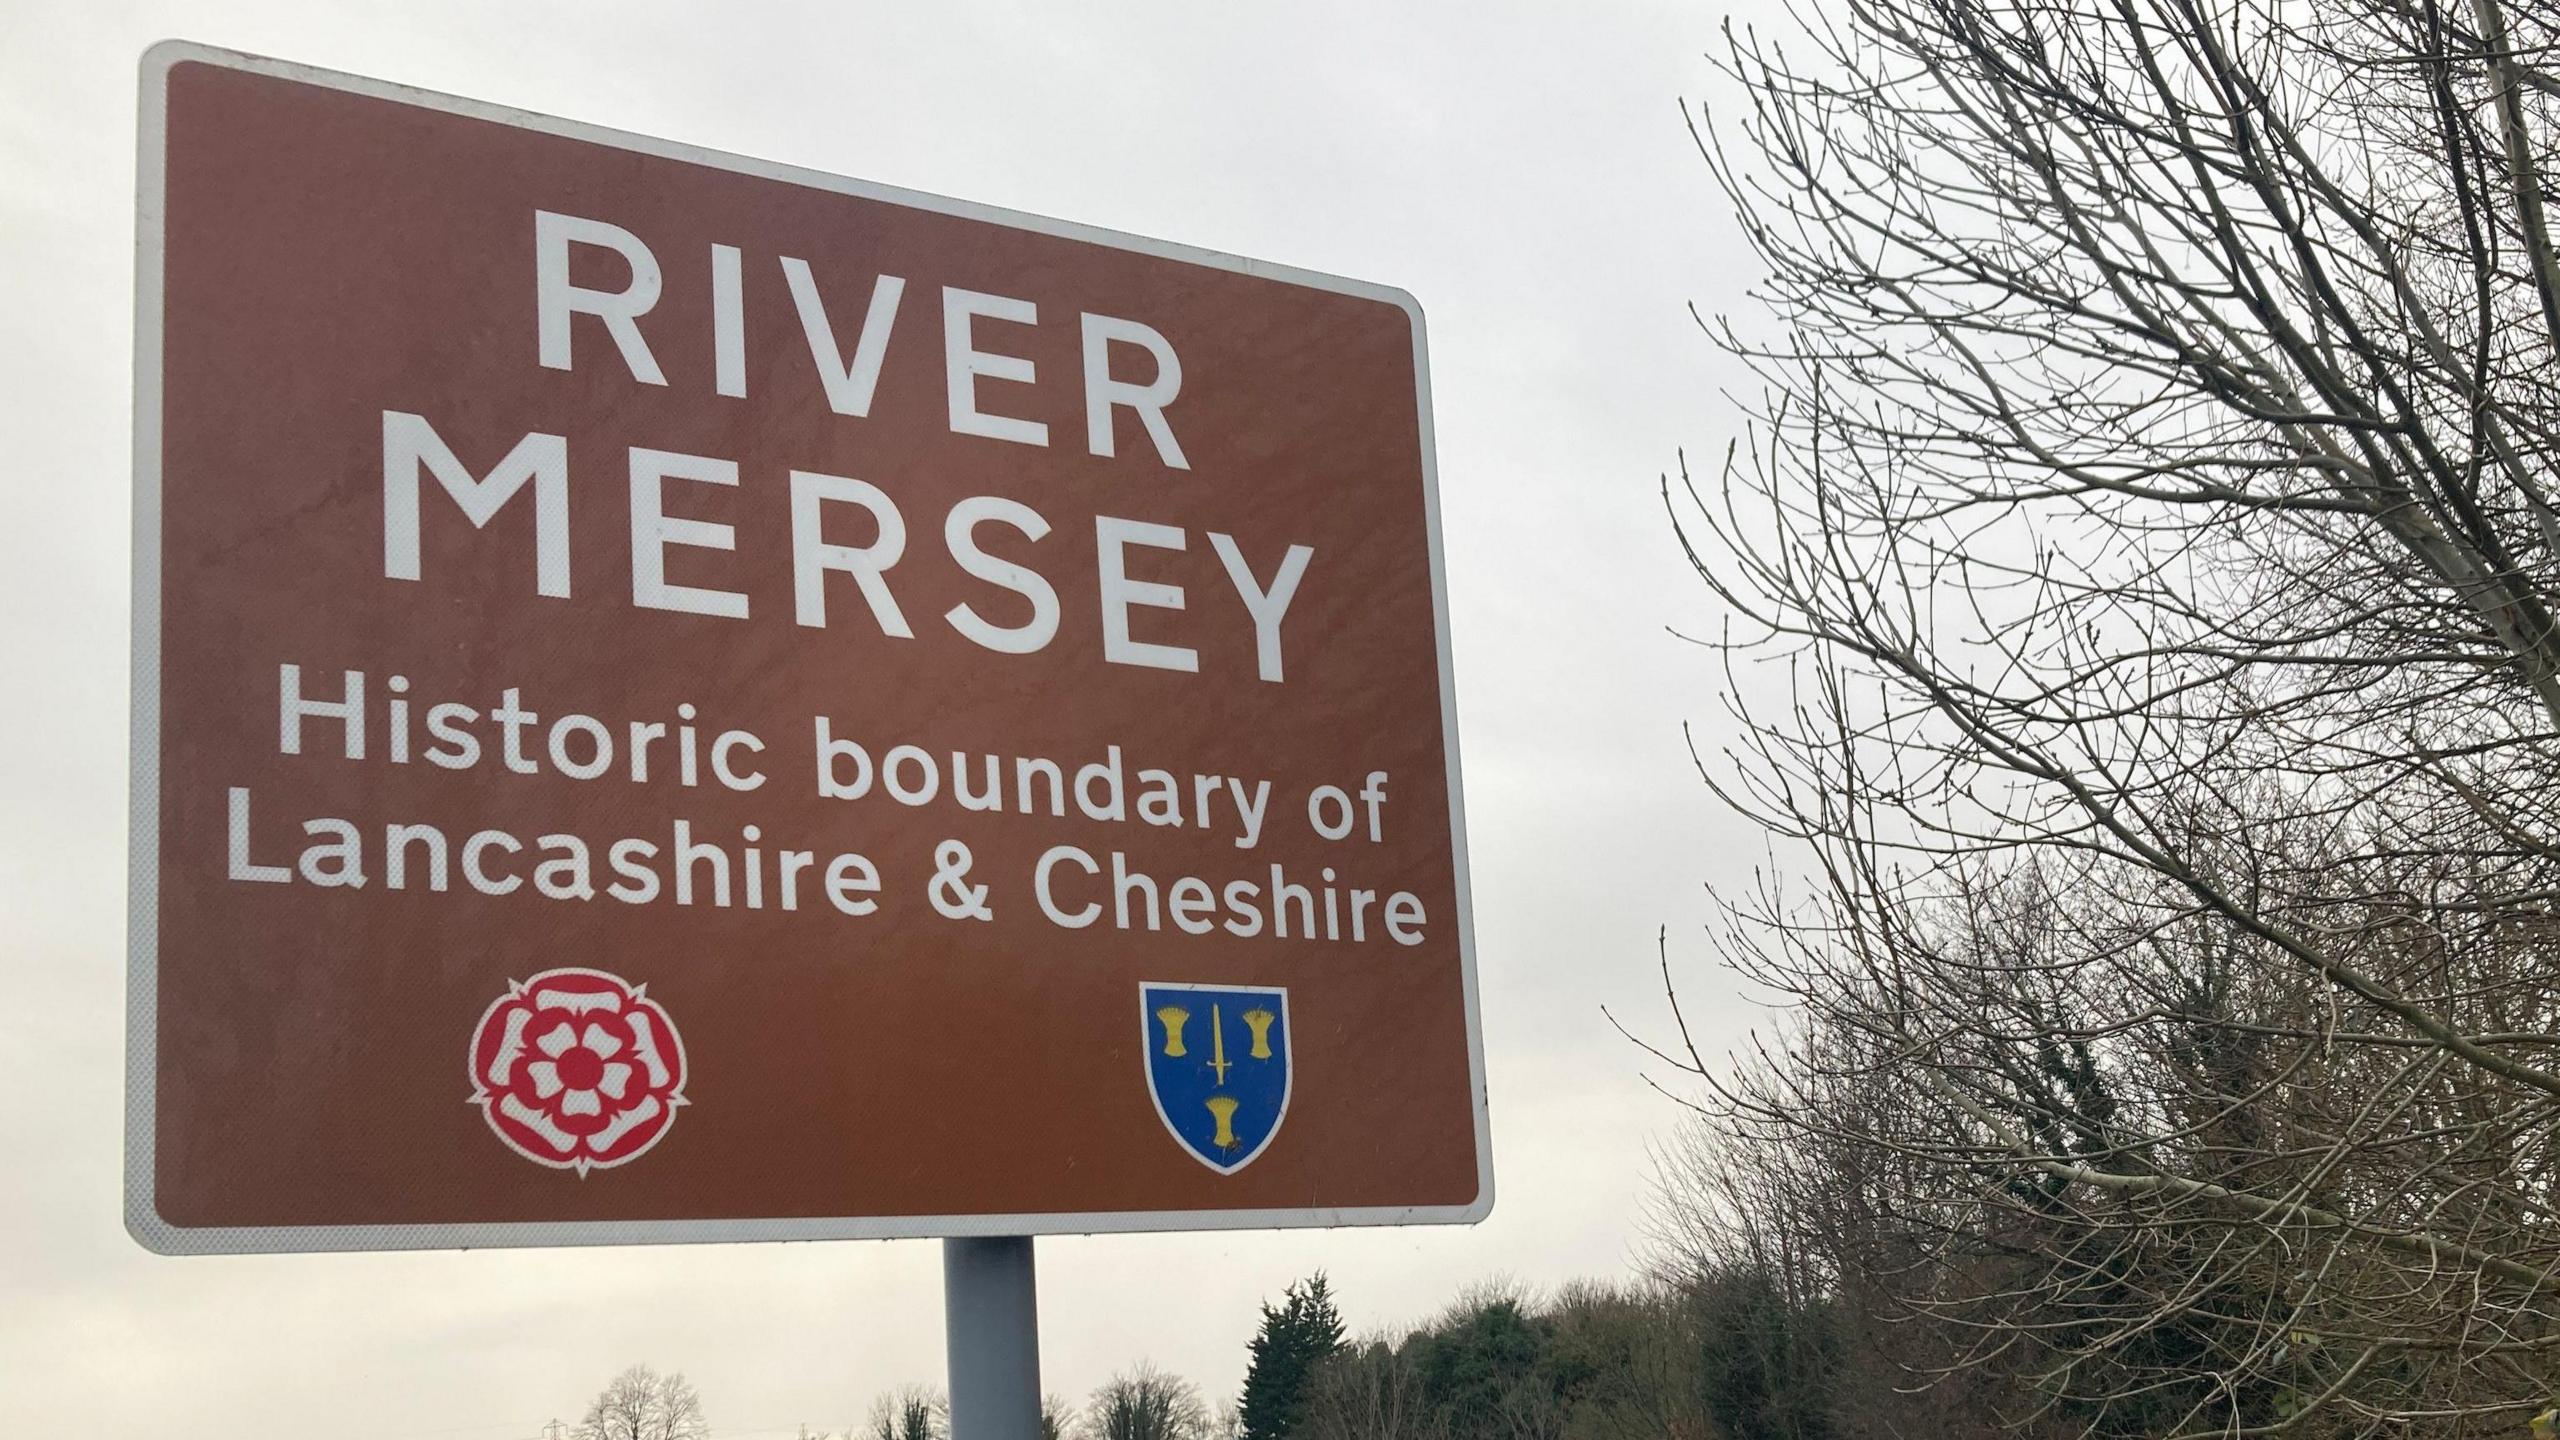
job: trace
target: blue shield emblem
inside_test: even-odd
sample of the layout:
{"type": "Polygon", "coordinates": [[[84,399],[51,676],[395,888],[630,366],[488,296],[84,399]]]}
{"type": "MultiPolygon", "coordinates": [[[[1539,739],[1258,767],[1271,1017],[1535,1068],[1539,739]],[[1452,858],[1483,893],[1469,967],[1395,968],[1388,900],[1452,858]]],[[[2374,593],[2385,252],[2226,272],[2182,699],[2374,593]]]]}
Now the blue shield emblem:
{"type": "Polygon", "coordinates": [[[1273,1139],[1286,1113],[1291,1087],[1290,1034],[1285,988],[1149,982],[1141,986],[1141,1017],[1148,1086],[1159,1116],[1178,1142],[1195,1158],[1221,1174],[1233,1174],[1259,1156],[1273,1139]]]}

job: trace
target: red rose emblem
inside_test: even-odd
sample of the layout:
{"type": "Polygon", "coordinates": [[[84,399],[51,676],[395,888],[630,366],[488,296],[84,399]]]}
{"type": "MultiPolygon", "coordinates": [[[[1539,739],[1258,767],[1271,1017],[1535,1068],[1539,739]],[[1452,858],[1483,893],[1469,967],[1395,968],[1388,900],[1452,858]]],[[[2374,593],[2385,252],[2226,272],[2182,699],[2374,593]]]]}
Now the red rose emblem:
{"type": "Polygon", "coordinates": [[[606,972],[563,967],[517,982],[485,1011],[473,1035],[468,1058],[476,1103],[501,1141],[538,1164],[578,1172],[618,1166],[639,1156],[666,1134],[683,1099],[686,1065],[681,1038],[663,1009],[639,987],[606,972]]]}

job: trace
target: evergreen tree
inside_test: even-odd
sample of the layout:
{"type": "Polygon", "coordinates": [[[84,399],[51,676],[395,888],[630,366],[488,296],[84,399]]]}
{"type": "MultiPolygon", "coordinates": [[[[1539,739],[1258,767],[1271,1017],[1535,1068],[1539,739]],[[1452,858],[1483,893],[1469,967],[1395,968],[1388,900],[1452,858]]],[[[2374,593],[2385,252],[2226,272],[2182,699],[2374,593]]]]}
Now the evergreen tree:
{"type": "Polygon", "coordinates": [[[1342,1348],[1345,1329],[1322,1271],[1308,1280],[1288,1286],[1279,1309],[1263,1304],[1260,1331],[1250,1343],[1250,1360],[1240,1406],[1242,1440],[1285,1440],[1297,1431],[1307,1408],[1310,1380],[1319,1365],[1342,1348]]]}
{"type": "Polygon", "coordinates": [[[1526,1433],[1561,1434],[1561,1418],[1550,1353],[1555,1325],[1553,1317],[1537,1312],[1523,1296],[1500,1282],[1460,1301],[1435,1329],[1409,1342],[1426,1400],[1445,1420],[1450,1434],[1470,1437],[1526,1433]]]}

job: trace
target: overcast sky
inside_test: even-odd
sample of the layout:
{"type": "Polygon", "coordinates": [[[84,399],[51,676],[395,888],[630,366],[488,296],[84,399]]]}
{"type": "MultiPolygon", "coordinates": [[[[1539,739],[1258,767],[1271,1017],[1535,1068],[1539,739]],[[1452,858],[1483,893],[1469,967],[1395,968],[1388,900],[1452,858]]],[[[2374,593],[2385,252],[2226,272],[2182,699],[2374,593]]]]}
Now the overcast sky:
{"type": "Polygon", "coordinates": [[[1743,1017],[1696,942],[1706,883],[1743,872],[1759,849],[1695,781],[1680,725],[1717,728],[1713,661],[1666,629],[1712,630],[1715,608],[1681,563],[1655,488],[1679,449],[1719,454],[1738,421],[1718,386],[1730,378],[1683,308],[1737,307],[1749,271],[1676,105],[1707,92],[1719,4],[844,3],[113,3],[0,0],[0,727],[0,1424],[15,1433],[212,1440],[517,1440],[576,1413],[613,1370],[643,1360],[693,1377],[720,1438],[845,1428],[888,1385],[942,1379],[939,1248],[932,1242],[171,1260],[140,1251],[120,1226],[133,160],[138,56],[154,39],[183,37],[759,157],[1409,288],[1428,310],[1499,1203],[1476,1228],[1051,1239],[1039,1244],[1046,1383],[1073,1397],[1140,1356],[1230,1395],[1261,1298],[1323,1266],[1356,1330],[1402,1326],[1497,1274],[1540,1288],[1632,1268],[1651,1144],[1677,1123],[1601,1010],[1662,1023],[1652,936],[1668,924],[1692,1001],[1725,1033],[1743,1017]]]}

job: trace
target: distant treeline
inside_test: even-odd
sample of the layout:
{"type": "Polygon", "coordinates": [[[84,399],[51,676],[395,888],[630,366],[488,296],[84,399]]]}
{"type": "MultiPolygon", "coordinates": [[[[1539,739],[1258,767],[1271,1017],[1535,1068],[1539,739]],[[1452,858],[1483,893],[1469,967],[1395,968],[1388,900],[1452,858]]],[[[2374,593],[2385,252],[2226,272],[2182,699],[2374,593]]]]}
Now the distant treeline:
{"type": "MultiPolygon", "coordinates": [[[[1763,1277],[1739,1271],[1697,1276],[1684,1283],[1574,1284],[1543,1300],[1505,1283],[1476,1288],[1431,1320],[1402,1333],[1349,1338],[1323,1275],[1291,1287],[1280,1305],[1266,1306],[1241,1396],[1212,1408],[1193,1384],[1141,1362],[1113,1377],[1079,1407],[1052,1397],[1043,1418],[1047,1440],[1717,1440],[1822,1440],[1839,1433],[1831,1418],[1853,1386],[1882,1378],[1853,1376],[1844,1334],[1825,1306],[1796,1304],[1763,1277]]],[[[936,1393],[912,1386],[882,1397],[853,1440],[945,1440],[948,1411],[936,1393]]]]}
{"type": "Polygon", "coordinates": [[[1797,1305],[1763,1277],[1731,1271],[1676,1284],[1576,1284],[1541,1302],[1508,1287],[1488,1287],[1462,1297],[1440,1316],[1397,1339],[1379,1335],[1347,1344],[1315,1369],[1298,1423],[1270,1434],[1318,1440],[1638,1440],[1822,1440],[1837,1433],[1830,1419],[1845,1385],[1843,1331],[1823,1304],[1797,1305]]]}

